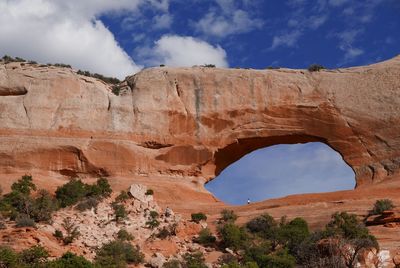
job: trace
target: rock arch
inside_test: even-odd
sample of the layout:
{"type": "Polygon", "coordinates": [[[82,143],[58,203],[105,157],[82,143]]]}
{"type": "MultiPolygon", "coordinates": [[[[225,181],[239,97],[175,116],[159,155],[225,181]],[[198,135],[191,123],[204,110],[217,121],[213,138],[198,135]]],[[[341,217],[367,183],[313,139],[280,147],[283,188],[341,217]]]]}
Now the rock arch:
{"type": "Polygon", "coordinates": [[[356,174],[357,186],[367,185],[397,176],[400,166],[400,109],[400,56],[388,61],[368,66],[313,72],[287,69],[271,70],[218,69],[201,67],[189,68],[151,68],[127,78],[118,97],[113,94],[110,86],[93,78],[83,77],[68,69],[49,68],[45,71],[35,66],[24,67],[17,63],[3,64],[0,69],[0,87],[12,91],[19,88],[27,89],[22,95],[0,95],[0,158],[7,160],[0,163],[0,174],[10,174],[16,170],[30,172],[60,172],[66,169],[74,174],[81,174],[91,169],[82,168],[82,159],[106,175],[154,178],[165,177],[204,181],[212,179],[227,165],[252,150],[274,144],[313,141],[322,141],[340,153],[356,174]],[[71,153],[66,148],[76,148],[80,156],[67,161],[59,155],[71,153]],[[60,159],[46,167],[46,159],[60,159]]]}

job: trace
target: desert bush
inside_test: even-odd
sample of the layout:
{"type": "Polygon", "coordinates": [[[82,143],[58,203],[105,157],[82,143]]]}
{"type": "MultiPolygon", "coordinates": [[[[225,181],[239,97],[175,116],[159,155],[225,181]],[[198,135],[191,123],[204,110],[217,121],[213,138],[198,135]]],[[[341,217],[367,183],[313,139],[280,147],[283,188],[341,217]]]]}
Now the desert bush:
{"type": "Polygon", "coordinates": [[[200,67],[212,68],[215,68],[217,66],[213,64],[205,64],[200,67]]]}
{"type": "Polygon", "coordinates": [[[207,266],[205,264],[205,259],[202,253],[198,251],[196,252],[183,254],[183,262],[182,264],[183,268],[207,268],[207,266]]]}
{"type": "Polygon", "coordinates": [[[44,263],[46,262],[49,255],[48,251],[43,247],[39,245],[37,245],[30,248],[26,249],[21,252],[19,256],[22,263],[23,263],[30,266],[30,267],[40,265],[38,264],[44,263]]]}
{"type": "Polygon", "coordinates": [[[62,240],[63,239],[63,235],[62,231],[61,231],[57,229],[56,229],[54,233],[53,232],[53,236],[59,240],[62,240]]]}
{"type": "Polygon", "coordinates": [[[111,84],[117,84],[121,82],[119,79],[113,77],[109,77],[96,73],[90,73],[89,71],[85,71],[79,70],[78,69],[77,74],[86,76],[95,78],[103,81],[104,82],[111,84]]]}
{"type": "Polygon", "coordinates": [[[308,71],[311,72],[319,71],[323,69],[325,69],[325,67],[319,64],[312,64],[308,67],[308,71]]]}
{"type": "Polygon", "coordinates": [[[165,227],[161,228],[155,236],[160,239],[165,239],[171,235],[169,229],[165,227]]]}
{"type": "Polygon", "coordinates": [[[225,209],[221,211],[221,220],[225,222],[235,222],[237,218],[237,216],[234,212],[233,210],[229,210],[225,209]]]}
{"type": "Polygon", "coordinates": [[[66,252],[59,258],[53,261],[48,262],[44,267],[47,268],[74,268],[72,267],[81,268],[95,268],[95,267],[91,262],[87,260],[83,257],[70,252],[66,252]]]}
{"type": "Polygon", "coordinates": [[[115,217],[115,221],[119,222],[127,217],[127,213],[125,208],[124,205],[116,203],[115,202],[112,206],[114,211],[115,217]]]}
{"type": "Polygon", "coordinates": [[[182,265],[180,261],[176,259],[171,259],[173,260],[170,260],[164,263],[162,267],[165,268],[182,268],[182,265]]]}
{"type": "Polygon", "coordinates": [[[278,225],[274,218],[268,214],[263,214],[263,215],[256,217],[249,221],[246,225],[247,229],[252,233],[268,233],[272,230],[276,230],[275,229],[278,225]]]}
{"type": "Polygon", "coordinates": [[[307,222],[304,219],[300,218],[295,218],[287,224],[282,225],[279,230],[279,237],[280,243],[286,246],[291,254],[295,254],[297,251],[298,246],[302,243],[301,242],[305,240],[310,234],[307,222]]]}
{"type": "Polygon", "coordinates": [[[373,215],[377,215],[381,214],[386,210],[390,210],[394,208],[394,206],[392,200],[388,199],[380,199],[382,200],[377,200],[374,205],[372,212],[373,215]]]}
{"type": "Polygon", "coordinates": [[[126,229],[120,229],[117,234],[117,238],[122,241],[130,241],[134,239],[133,235],[129,233],[126,229]]]}
{"type": "Polygon", "coordinates": [[[72,242],[80,236],[79,227],[74,224],[69,217],[64,219],[62,225],[66,232],[65,236],[64,234],[63,237],[63,241],[65,245],[71,244],[72,242]]]}
{"type": "Polygon", "coordinates": [[[84,197],[86,196],[87,192],[87,188],[85,184],[80,180],[75,179],[71,179],[69,182],[57,188],[56,192],[56,197],[62,207],[66,207],[72,205],[76,203],[84,197]]]}
{"type": "Polygon", "coordinates": [[[90,185],[86,185],[87,189],[87,196],[105,197],[109,197],[112,192],[111,186],[106,178],[99,178],[96,182],[96,184],[90,185]]]}
{"type": "Polygon", "coordinates": [[[244,228],[242,228],[232,223],[228,223],[224,225],[219,227],[218,229],[221,239],[221,243],[224,248],[230,248],[236,250],[237,250],[243,247],[247,241],[247,234],[244,228]]]}
{"type": "Polygon", "coordinates": [[[159,215],[158,212],[154,211],[150,211],[149,218],[147,222],[146,221],[146,225],[150,228],[153,229],[159,226],[160,224],[160,222],[158,220],[159,215]]]}
{"type": "Polygon", "coordinates": [[[108,243],[102,246],[97,252],[95,259],[95,263],[101,267],[126,267],[127,264],[138,264],[143,262],[145,256],[141,252],[139,248],[133,246],[129,243],[117,240],[108,243]]]}
{"type": "Polygon", "coordinates": [[[201,244],[201,245],[209,247],[214,245],[216,241],[216,237],[211,233],[210,229],[206,228],[203,228],[199,233],[198,239],[197,237],[194,241],[195,242],[201,244]]]}
{"type": "Polygon", "coordinates": [[[36,190],[36,186],[33,182],[32,180],[32,176],[28,175],[24,175],[16,182],[12,184],[11,189],[14,192],[18,192],[25,195],[30,195],[31,191],[35,191],[36,190]]]}
{"type": "Polygon", "coordinates": [[[155,192],[151,189],[148,189],[145,194],[146,195],[153,195],[154,193],[155,192]]]}
{"type": "Polygon", "coordinates": [[[75,207],[77,210],[82,211],[88,210],[93,208],[97,208],[99,201],[98,197],[87,197],[78,203],[75,207]]]}
{"type": "Polygon", "coordinates": [[[35,221],[28,215],[24,214],[19,214],[16,218],[15,223],[16,221],[16,227],[36,227],[35,221]]]}
{"type": "Polygon", "coordinates": [[[130,199],[130,197],[128,193],[129,192],[124,191],[121,191],[119,195],[116,197],[115,202],[119,203],[124,202],[129,199],[130,199]]]}
{"type": "Polygon", "coordinates": [[[86,197],[93,197],[99,200],[102,198],[107,197],[113,192],[109,184],[107,179],[103,178],[99,178],[95,184],[91,185],[84,183],[79,179],[72,179],[67,183],[57,188],[56,193],[56,197],[62,207],[70,206],[75,204],[86,197]]]}
{"type": "Polygon", "coordinates": [[[0,267],[9,268],[18,268],[20,263],[18,254],[10,248],[5,246],[0,246],[0,267]]]}
{"type": "Polygon", "coordinates": [[[205,221],[207,220],[207,216],[204,213],[200,212],[198,213],[192,213],[191,216],[191,220],[194,222],[199,223],[201,221],[205,221]]]}
{"type": "Polygon", "coordinates": [[[30,215],[36,222],[44,221],[47,222],[51,221],[52,213],[58,209],[58,204],[57,200],[50,195],[50,193],[45,190],[39,190],[39,194],[38,195],[33,201],[33,206],[30,215]]]}

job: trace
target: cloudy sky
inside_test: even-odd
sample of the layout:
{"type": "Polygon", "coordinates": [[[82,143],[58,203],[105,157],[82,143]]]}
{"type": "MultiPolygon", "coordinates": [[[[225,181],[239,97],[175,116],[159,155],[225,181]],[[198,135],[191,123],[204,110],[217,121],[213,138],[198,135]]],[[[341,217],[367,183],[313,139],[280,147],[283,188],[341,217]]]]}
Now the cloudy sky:
{"type": "MultiPolygon", "coordinates": [[[[190,0],[0,0],[0,55],[6,54],[44,63],[65,63],[77,68],[121,78],[139,71],[143,68],[163,64],[171,66],[189,66],[203,64],[214,64],[220,67],[237,67],[263,69],[270,65],[294,68],[305,68],[315,62],[330,68],[369,64],[390,58],[400,53],[400,0],[190,0]]],[[[279,152],[270,147],[249,157],[252,162],[244,164],[231,175],[231,185],[241,185],[246,181],[261,182],[265,187],[256,186],[246,194],[252,199],[257,200],[279,195],[302,191],[308,192],[327,189],[320,183],[328,181],[329,190],[353,187],[354,180],[341,180],[347,176],[353,176],[346,166],[338,167],[338,158],[333,155],[325,157],[330,161],[320,165],[330,169],[322,171],[319,167],[313,178],[324,178],[314,183],[309,183],[311,188],[305,189],[304,179],[310,177],[312,173],[304,172],[306,163],[320,160],[318,156],[322,151],[328,156],[327,148],[311,145],[292,148],[283,146],[279,152]],[[277,171],[283,163],[300,169],[277,171]],[[292,187],[268,183],[290,180],[292,187]],[[344,183],[334,186],[331,181],[336,178],[344,183]],[[266,175],[272,167],[277,168],[268,179],[266,175]],[[299,162],[306,154],[308,159],[299,162]],[[337,174],[332,173],[332,169],[339,170],[337,174]],[[279,161],[285,155],[290,157],[279,161]],[[255,163],[263,163],[256,168],[255,163]],[[274,163],[267,167],[266,163],[274,163]],[[255,156],[262,157],[256,160],[255,156]]],[[[243,195],[228,201],[234,203],[243,202],[243,195]]],[[[242,192],[242,188],[233,188],[231,193],[242,192]]],[[[219,179],[209,186],[217,188],[219,179]]]]}

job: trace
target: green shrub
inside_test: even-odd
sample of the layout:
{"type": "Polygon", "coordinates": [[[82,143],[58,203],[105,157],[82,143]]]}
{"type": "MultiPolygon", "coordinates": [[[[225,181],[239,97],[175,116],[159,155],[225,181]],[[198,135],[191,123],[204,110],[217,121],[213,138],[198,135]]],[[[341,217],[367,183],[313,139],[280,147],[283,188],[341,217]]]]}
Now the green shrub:
{"type": "Polygon", "coordinates": [[[50,268],[75,268],[73,267],[80,268],[95,268],[95,267],[91,262],[87,260],[83,257],[70,252],[66,252],[64,255],[59,258],[55,260],[50,262],[46,265],[43,267],[50,268]]]}
{"type": "Polygon", "coordinates": [[[310,234],[307,222],[304,219],[300,218],[295,218],[287,224],[284,225],[280,227],[279,232],[279,238],[280,242],[288,247],[289,251],[291,254],[295,254],[299,245],[301,244],[301,242],[305,240],[310,234]]]}
{"type": "Polygon", "coordinates": [[[228,223],[224,225],[219,227],[219,233],[221,237],[221,242],[224,248],[230,248],[236,250],[237,250],[243,247],[247,241],[247,235],[244,228],[241,228],[236,225],[232,223],[228,223]]]}
{"type": "Polygon", "coordinates": [[[356,214],[350,214],[346,212],[337,212],[332,215],[331,220],[326,227],[326,236],[343,236],[341,237],[352,239],[366,237],[369,235],[369,231],[357,218],[356,214]]]}
{"type": "Polygon", "coordinates": [[[129,199],[130,199],[130,198],[129,194],[125,191],[121,191],[119,195],[116,197],[115,202],[119,203],[124,202],[129,199]]]}
{"type": "Polygon", "coordinates": [[[154,193],[155,192],[151,189],[148,189],[145,194],[146,195],[153,195],[154,193]]]}
{"type": "Polygon", "coordinates": [[[117,234],[117,238],[122,241],[130,241],[134,239],[133,235],[131,235],[128,231],[124,229],[120,229],[117,234]]]}
{"type": "Polygon", "coordinates": [[[388,199],[380,199],[382,200],[377,200],[374,205],[374,207],[372,213],[372,214],[377,215],[381,214],[386,210],[390,210],[394,208],[394,206],[392,200],[388,199]]]}
{"type": "Polygon", "coordinates": [[[205,259],[202,253],[200,252],[194,252],[192,253],[187,253],[183,255],[183,261],[184,259],[183,266],[185,268],[207,268],[207,266],[205,264],[205,259]]]}
{"type": "Polygon", "coordinates": [[[31,191],[35,191],[36,190],[36,186],[32,181],[32,176],[28,175],[24,175],[23,177],[16,182],[12,184],[11,188],[12,192],[16,192],[20,193],[24,195],[30,195],[31,191]]]}
{"type": "Polygon", "coordinates": [[[207,220],[207,216],[204,213],[200,212],[198,213],[192,213],[191,216],[191,220],[194,222],[199,223],[201,221],[205,221],[207,220]]]}
{"type": "Polygon", "coordinates": [[[216,237],[212,235],[211,231],[207,228],[203,229],[199,232],[199,237],[194,240],[195,242],[207,247],[213,246],[214,245],[216,241],[216,237]]]}
{"type": "Polygon", "coordinates": [[[215,68],[217,66],[213,64],[205,64],[200,67],[212,68],[215,68]]]}
{"type": "Polygon", "coordinates": [[[53,236],[59,240],[62,240],[63,239],[63,235],[62,231],[61,231],[57,229],[53,234],[53,236]]]}
{"type": "Polygon", "coordinates": [[[168,261],[163,264],[163,268],[182,268],[181,262],[180,261],[176,259],[173,259],[168,261]]]}
{"type": "Polygon", "coordinates": [[[11,249],[11,248],[3,246],[0,246],[0,267],[9,268],[18,268],[19,266],[19,258],[18,254],[11,249]]]}
{"type": "Polygon", "coordinates": [[[115,216],[115,220],[118,222],[119,222],[127,217],[127,213],[125,208],[124,205],[116,203],[115,202],[112,206],[114,211],[115,216]]]}
{"type": "Polygon", "coordinates": [[[311,72],[319,71],[323,69],[325,69],[325,67],[319,64],[312,64],[308,67],[308,71],[311,72]]]}
{"type": "Polygon", "coordinates": [[[20,260],[31,267],[39,264],[42,263],[46,262],[49,255],[48,251],[40,245],[36,245],[28,249],[23,250],[20,254],[20,260]]]}
{"type": "Polygon", "coordinates": [[[86,76],[94,78],[101,80],[106,83],[111,84],[117,84],[121,82],[119,79],[112,77],[107,77],[103,75],[96,73],[90,73],[89,71],[85,71],[79,70],[78,69],[77,74],[86,76]]]}
{"type": "Polygon", "coordinates": [[[69,182],[57,188],[56,192],[56,197],[62,207],[66,207],[75,204],[84,197],[85,197],[87,193],[87,189],[86,184],[85,184],[79,179],[71,179],[69,182]]]}
{"type": "Polygon", "coordinates": [[[169,230],[167,229],[169,228],[163,227],[162,229],[158,231],[158,232],[155,236],[160,239],[165,239],[171,235],[169,230]]]}
{"type": "Polygon", "coordinates": [[[69,217],[64,219],[62,225],[66,232],[66,235],[63,235],[63,241],[65,245],[71,244],[72,242],[80,236],[79,227],[74,224],[69,217]]]}
{"type": "Polygon", "coordinates": [[[111,195],[112,191],[111,187],[107,179],[105,178],[99,178],[96,183],[97,184],[91,185],[87,185],[88,189],[87,195],[89,196],[104,197],[108,197],[111,195]]]}
{"type": "Polygon", "coordinates": [[[225,222],[232,222],[232,223],[236,221],[237,217],[237,216],[234,212],[233,210],[229,210],[225,209],[221,211],[221,220],[225,222]]]}
{"type": "Polygon", "coordinates": [[[246,225],[247,229],[252,233],[268,233],[275,230],[278,224],[277,223],[274,219],[273,217],[268,214],[263,214],[263,215],[256,217],[249,221],[246,225]]]}
{"type": "Polygon", "coordinates": [[[57,200],[50,195],[46,190],[39,190],[39,194],[38,195],[33,201],[33,206],[30,214],[33,219],[37,222],[41,222],[42,221],[47,222],[51,221],[52,213],[58,209],[58,204],[57,200]]]}
{"type": "Polygon", "coordinates": [[[16,227],[36,227],[35,221],[31,218],[30,219],[29,215],[23,214],[19,214],[16,218],[16,227]]]}
{"type": "Polygon", "coordinates": [[[143,255],[138,247],[134,247],[129,243],[117,240],[108,243],[102,246],[97,252],[95,259],[95,263],[101,267],[126,267],[127,264],[137,264],[142,263],[144,259],[144,255],[143,255]]]}
{"type": "Polygon", "coordinates": [[[157,219],[153,218],[151,218],[146,222],[146,226],[147,226],[151,229],[153,229],[159,226],[160,224],[160,223],[157,219]]]}

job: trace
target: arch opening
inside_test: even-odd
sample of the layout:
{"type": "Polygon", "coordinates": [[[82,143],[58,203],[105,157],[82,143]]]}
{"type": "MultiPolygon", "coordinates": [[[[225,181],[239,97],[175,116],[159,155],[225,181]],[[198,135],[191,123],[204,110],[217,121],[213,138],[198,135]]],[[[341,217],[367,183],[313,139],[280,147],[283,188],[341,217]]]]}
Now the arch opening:
{"type": "Polygon", "coordinates": [[[285,144],[268,144],[273,140],[263,141],[268,145],[262,146],[255,140],[246,142],[244,146],[234,146],[223,149],[223,155],[220,150],[216,155],[217,176],[205,185],[206,189],[219,199],[227,204],[238,205],[246,204],[249,198],[252,203],[268,199],[282,197],[295,194],[320,193],[354,189],[356,183],[354,171],[344,160],[339,153],[319,139],[312,137],[308,137],[306,142],[303,138],[300,144],[295,139],[285,144]],[[241,157],[237,157],[238,149],[242,153],[241,157]],[[239,158],[229,164],[226,164],[234,158],[239,158]],[[258,147],[254,149],[256,143],[258,147]],[[235,150],[236,154],[231,153],[235,150]]]}

